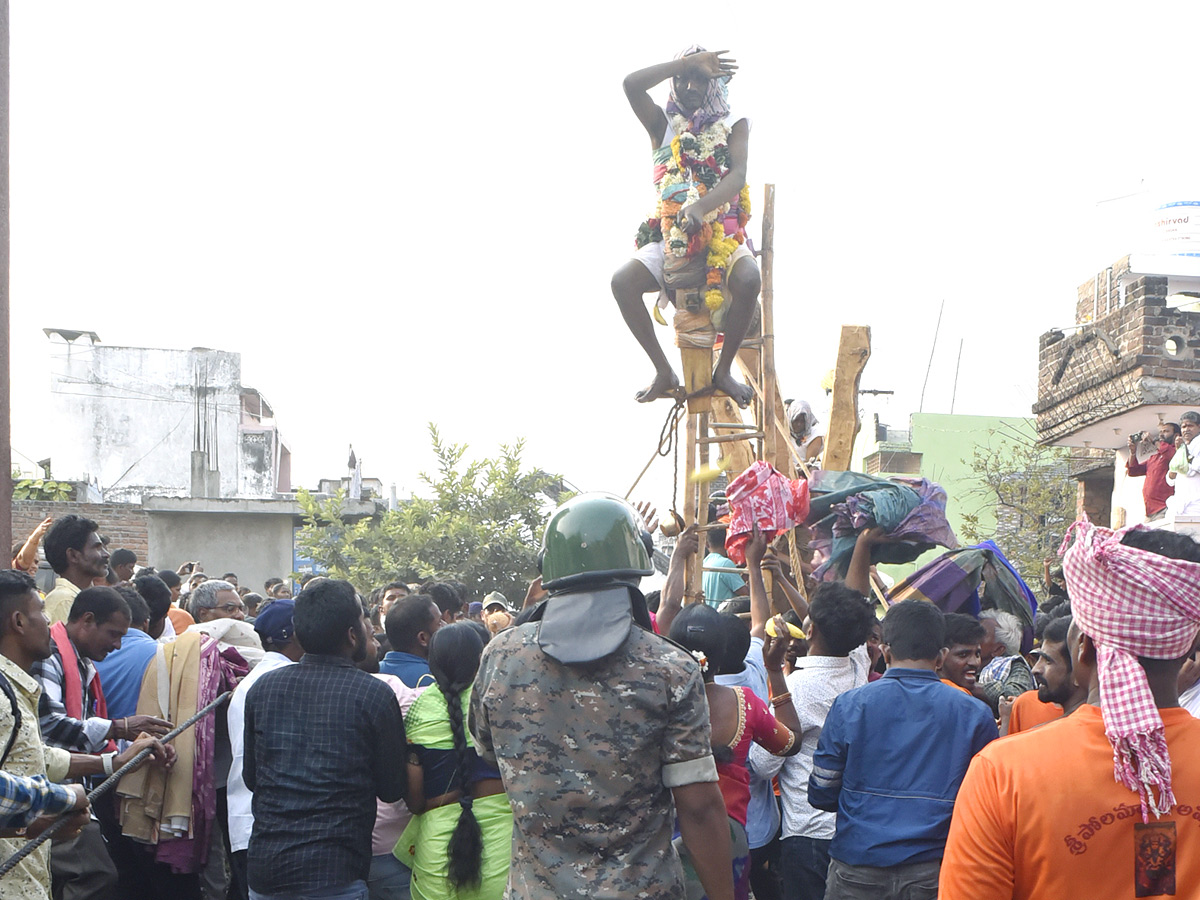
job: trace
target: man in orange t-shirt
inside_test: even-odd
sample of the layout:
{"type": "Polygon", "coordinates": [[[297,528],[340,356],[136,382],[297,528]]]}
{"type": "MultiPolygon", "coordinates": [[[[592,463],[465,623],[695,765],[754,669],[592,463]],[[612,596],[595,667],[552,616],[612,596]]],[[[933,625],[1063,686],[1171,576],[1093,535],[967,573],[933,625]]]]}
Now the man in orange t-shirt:
{"type": "Polygon", "coordinates": [[[1088,702],[1066,718],[986,746],[973,760],[958,794],[940,876],[940,900],[1021,900],[1025,898],[1190,896],[1200,882],[1200,769],[1193,749],[1200,744],[1200,721],[1179,707],[1176,683],[1182,656],[1200,628],[1200,546],[1185,535],[1135,528],[1115,533],[1076,522],[1076,542],[1067,553],[1065,566],[1076,618],[1067,636],[1075,678],[1088,684],[1088,702]]]}
{"type": "Polygon", "coordinates": [[[1039,697],[1040,691],[1026,691],[1013,700],[1007,728],[1004,732],[1005,735],[1013,735],[1039,726],[1063,717],[1064,713],[1063,708],[1056,704],[1041,701],[1039,697]]]}
{"type": "Polygon", "coordinates": [[[943,683],[955,687],[972,696],[981,664],[981,644],[986,633],[984,626],[974,616],[958,613],[947,613],[945,617],[945,643],[947,651],[937,672],[943,683]]]}
{"type": "Polygon", "coordinates": [[[1087,701],[1088,685],[1085,680],[1081,685],[1074,675],[1071,656],[1067,644],[1067,637],[1072,618],[1068,615],[1053,619],[1044,629],[1041,646],[1032,652],[1035,659],[1032,671],[1037,690],[1023,693],[1013,700],[1006,730],[1002,724],[1002,732],[1007,735],[1019,733],[1068,715],[1087,701]]]}

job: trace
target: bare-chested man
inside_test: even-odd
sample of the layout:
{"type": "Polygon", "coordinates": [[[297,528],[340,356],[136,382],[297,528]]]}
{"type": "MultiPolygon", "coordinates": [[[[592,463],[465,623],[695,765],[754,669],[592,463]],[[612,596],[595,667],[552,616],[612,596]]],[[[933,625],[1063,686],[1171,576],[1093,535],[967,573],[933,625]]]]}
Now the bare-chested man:
{"type": "Polygon", "coordinates": [[[749,203],[745,185],[750,121],[729,111],[726,85],[737,69],[735,61],[694,46],[676,59],[634,72],[624,79],[624,89],[631,106],[650,136],[659,204],[653,216],[639,229],[637,254],[612,277],[612,290],[628,326],[657,369],[654,381],[636,395],[640,403],[672,394],[680,384],[653,332],[653,324],[642,299],[644,294],[659,288],[673,299],[675,287],[700,287],[717,329],[725,334],[723,348],[713,373],[713,385],[745,408],[752,397],[752,389],[734,380],[730,369],[751,322],[762,280],[752,254],[744,242],[749,203]],[[654,102],[647,91],[668,78],[671,82],[670,98],[664,110],[654,102]]]}

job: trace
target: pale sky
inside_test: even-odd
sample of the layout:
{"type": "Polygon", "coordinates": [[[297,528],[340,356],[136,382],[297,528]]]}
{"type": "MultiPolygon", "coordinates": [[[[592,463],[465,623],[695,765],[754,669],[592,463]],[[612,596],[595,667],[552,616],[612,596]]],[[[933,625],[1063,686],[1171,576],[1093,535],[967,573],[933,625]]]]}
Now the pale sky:
{"type": "MultiPolygon", "coordinates": [[[[1072,321],[1076,286],[1134,248],[1153,192],[1199,193],[1195,49],[1200,3],[760,3],[738,6],[693,2],[674,23],[654,4],[315,2],[26,2],[11,9],[12,354],[15,462],[47,455],[47,326],[93,330],[109,345],[219,348],[242,353],[243,380],[270,399],[291,450],[298,485],[341,475],[351,442],[371,475],[411,492],[431,462],[425,422],[481,455],[524,436],[527,464],[559,472],[584,489],[624,493],[652,452],[669,402],[638,407],[632,396],[653,374],[610,298],[609,275],[628,258],[637,224],[652,210],[648,142],[620,91],[626,73],[669,58],[691,41],[733,53],[742,68],[729,87],[733,110],[752,119],[749,179],[757,213],[764,181],[776,183],[776,340],[781,392],[825,405],[818,382],[833,365],[840,324],[870,324],[874,350],[862,387],[895,390],[883,418],[901,428],[918,403],[939,303],[947,303],[924,411],[948,412],[959,340],[965,340],[955,411],[983,415],[1028,415],[1036,394],[1037,335],[1072,321]],[[1142,190],[1136,201],[1097,202],[1142,190]]],[[[651,473],[650,499],[669,499],[669,462],[651,473]]]]}

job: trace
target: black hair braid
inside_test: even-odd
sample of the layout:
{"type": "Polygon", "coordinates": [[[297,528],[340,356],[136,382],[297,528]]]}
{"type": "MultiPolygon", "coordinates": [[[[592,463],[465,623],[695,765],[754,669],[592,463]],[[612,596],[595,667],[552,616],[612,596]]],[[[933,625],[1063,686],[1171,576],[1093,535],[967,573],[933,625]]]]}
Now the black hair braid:
{"type": "Polygon", "coordinates": [[[473,802],[469,794],[468,775],[471,769],[471,755],[467,742],[463,718],[461,695],[471,684],[438,683],[448,707],[448,714],[457,760],[455,779],[450,788],[460,790],[460,816],[448,843],[448,879],[456,890],[465,887],[478,887],[482,880],[482,832],[472,808],[473,802]]]}

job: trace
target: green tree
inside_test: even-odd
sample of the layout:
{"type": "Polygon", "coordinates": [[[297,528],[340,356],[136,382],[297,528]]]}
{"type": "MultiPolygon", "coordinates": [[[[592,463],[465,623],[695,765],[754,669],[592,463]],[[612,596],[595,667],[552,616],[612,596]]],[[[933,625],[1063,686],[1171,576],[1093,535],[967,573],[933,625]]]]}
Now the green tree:
{"type": "Polygon", "coordinates": [[[416,497],[379,517],[346,524],[342,518],[345,502],[344,493],[321,500],[302,490],[297,497],[305,512],[305,524],[297,536],[300,549],[335,577],[348,579],[364,593],[395,578],[409,582],[439,579],[463,581],[475,596],[498,589],[514,604],[522,600],[528,583],[537,573],[537,553],[550,506],[543,492],[559,483],[559,478],[539,470],[523,471],[521,464],[524,442],[501,446],[498,456],[464,464],[467,445],[445,443],[432,423],[429,429],[438,469],[434,475],[420,475],[430,496],[416,497]]]}
{"type": "Polygon", "coordinates": [[[962,542],[967,545],[990,539],[996,543],[1025,580],[1037,593],[1041,590],[1043,561],[1056,555],[1067,527],[1075,520],[1077,485],[1070,473],[1068,452],[1063,448],[1041,445],[1030,439],[1019,439],[992,431],[989,446],[975,446],[971,466],[983,485],[972,492],[986,506],[995,510],[995,522],[977,513],[963,515],[962,542]]]}

